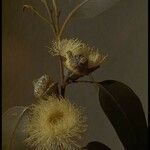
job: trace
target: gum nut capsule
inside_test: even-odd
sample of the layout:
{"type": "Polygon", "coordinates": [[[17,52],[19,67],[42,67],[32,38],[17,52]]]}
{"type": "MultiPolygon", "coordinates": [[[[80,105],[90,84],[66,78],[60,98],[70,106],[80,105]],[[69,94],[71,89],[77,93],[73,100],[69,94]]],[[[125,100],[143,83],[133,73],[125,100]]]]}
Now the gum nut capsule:
{"type": "Polygon", "coordinates": [[[48,75],[44,75],[38,79],[34,81],[33,80],[34,90],[34,94],[36,98],[45,98],[52,95],[57,95],[58,93],[58,84],[54,82],[50,76],[48,75]]]}

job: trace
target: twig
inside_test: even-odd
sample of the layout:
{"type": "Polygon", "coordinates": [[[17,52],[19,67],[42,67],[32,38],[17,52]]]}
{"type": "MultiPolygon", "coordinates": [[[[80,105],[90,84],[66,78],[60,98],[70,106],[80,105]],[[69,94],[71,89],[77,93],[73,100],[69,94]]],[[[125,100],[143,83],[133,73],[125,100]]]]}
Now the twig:
{"type": "Polygon", "coordinates": [[[88,0],[84,0],[83,2],[79,4],[69,13],[62,26],[59,33],[59,37],[61,37],[62,34],[64,29],[71,18],[79,8],[83,6],[84,4],[88,2],[88,0]]]}
{"type": "Polygon", "coordinates": [[[89,83],[99,85],[99,82],[89,81],[80,80],[76,81],[73,81],[68,83],[67,85],[69,85],[73,83],[89,83]]]}
{"type": "MultiPolygon", "coordinates": [[[[94,82],[96,82],[93,76],[91,75],[93,74],[89,74],[89,79],[94,82]]],[[[98,89],[97,85],[94,85],[95,89],[98,90],[98,89]]]]}
{"type": "Polygon", "coordinates": [[[52,0],[53,7],[54,11],[54,15],[55,21],[56,29],[57,35],[59,32],[59,15],[57,5],[55,0],[52,0]]]}
{"type": "Polygon", "coordinates": [[[49,8],[47,2],[47,0],[42,0],[42,1],[45,6],[45,7],[47,10],[48,15],[52,25],[53,30],[55,33],[55,37],[56,35],[56,31],[55,22],[53,20],[53,14],[52,16],[53,11],[50,9],[49,8]]]}
{"type": "Polygon", "coordinates": [[[50,11],[51,19],[54,26],[55,34],[57,37],[57,31],[55,21],[54,17],[55,18],[53,9],[51,7],[50,11]]]}
{"type": "Polygon", "coordinates": [[[23,7],[23,11],[25,11],[25,9],[28,9],[32,11],[43,20],[51,27],[55,35],[55,33],[53,26],[51,21],[50,23],[45,17],[44,17],[34,8],[30,5],[24,5],[23,7]]]}

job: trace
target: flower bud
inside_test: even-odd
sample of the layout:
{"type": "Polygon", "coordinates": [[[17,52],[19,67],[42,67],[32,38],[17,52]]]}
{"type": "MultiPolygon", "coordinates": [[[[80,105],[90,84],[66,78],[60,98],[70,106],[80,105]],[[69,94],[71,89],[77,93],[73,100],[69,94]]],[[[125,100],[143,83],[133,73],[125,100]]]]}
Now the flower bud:
{"type": "Polygon", "coordinates": [[[36,98],[46,98],[52,95],[58,95],[58,83],[55,83],[50,76],[46,75],[44,75],[38,79],[34,81],[33,80],[34,90],[34,94],[36,98]]]}

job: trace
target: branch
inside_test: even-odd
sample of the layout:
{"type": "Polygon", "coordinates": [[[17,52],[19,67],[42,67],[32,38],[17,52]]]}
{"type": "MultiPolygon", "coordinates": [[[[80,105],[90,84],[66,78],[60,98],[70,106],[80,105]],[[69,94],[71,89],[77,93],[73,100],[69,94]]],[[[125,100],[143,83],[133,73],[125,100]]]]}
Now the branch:
{"type": "Polygon", "coordinates": [[[84,4],[88,2],[88,0],[84,0],[83,2],[79,4],[69,13],[62,26],[59,33],[59,37],[61,37],[62,33],[63,33],[64,29],[71,18],[79,8],[83,6],[84,4]]]}

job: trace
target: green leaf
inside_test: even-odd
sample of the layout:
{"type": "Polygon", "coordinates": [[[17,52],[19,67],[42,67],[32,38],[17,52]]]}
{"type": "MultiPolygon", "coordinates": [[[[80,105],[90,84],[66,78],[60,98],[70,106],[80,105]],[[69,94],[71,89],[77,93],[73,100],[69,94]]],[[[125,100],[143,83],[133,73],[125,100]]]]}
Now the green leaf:
{"type": "Polygon", "coordinates": [[[124,84],[120,82],[111,80],[107,80],[100,83],[99,90],[99,100],[102,107],[106,115],[112,124],[118,135],[126,150],[147,150],[148,148],[148,130],[146,121],[143,109],[140,100],[137,96],[129,87],[124,84]]]}
{"type": "MultiPolygon", "coordinates": [[[[105,11],[111,7],[119,1],[121,0],[89,0],[86,4],[81,7],[76,14],[75,17],[80,18],[91,18],[96,16],[100,14],[105,11]]],[[[67,0],[69,1],[69,5],[71,9],[72,8],[74,7],[83,1],[84,0],[67,0]]]]}
{"type": "Polygon", "coordinates": [[[25,127],[29,120],[28,121],[27,112],[28,107],[18,106],[15,107],[11,108],[6,112],[3,114],[2,119],[2,149],[5,150],[22,150],[26,149],[25,145],[23,143],[24,138],[25,140],[25,135],[23,131],[25,128],[25,127]]]}
{"type": "Polygon", "coordinates": [[[92,142],[88,143],[88,145],[82,149],[93,150],[112,150],[110,148],[103,144],[99,142],[96,141],[92,142]]]}

